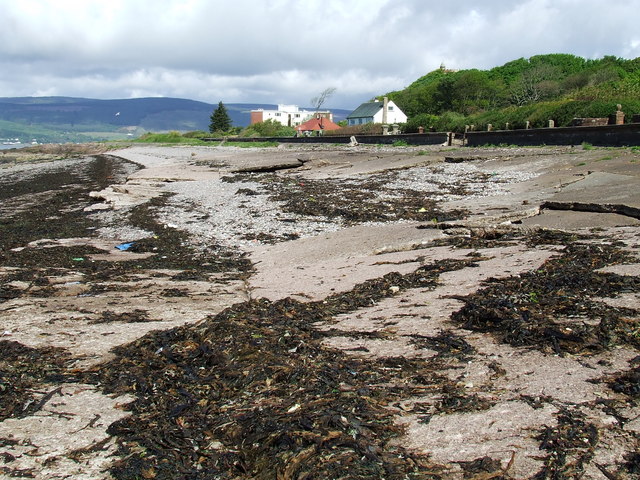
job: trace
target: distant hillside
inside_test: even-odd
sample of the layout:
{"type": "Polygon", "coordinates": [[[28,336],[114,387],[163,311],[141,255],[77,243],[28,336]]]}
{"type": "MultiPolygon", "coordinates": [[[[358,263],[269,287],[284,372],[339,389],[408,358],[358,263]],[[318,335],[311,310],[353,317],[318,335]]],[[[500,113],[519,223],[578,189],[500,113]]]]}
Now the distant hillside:
{"type": "MultiPolygon", "coordinates": [[[[119,139],[138,136],[146,132],[208,130],[211,114],[217,105],[192,100],[163,97],[107,100],[65,97],[26,97],[0,98],[0,139],[8,139],[19,138],[24,142],[34,139],[39,142],[78,142],[94,140],[119,139]]],[[[276,109],[277,105],[267,104],[254,104],[224,103],[235,127],[250,124],[250,110],[259,108],[276,109]]],[[[333,112],[339,120],[345,118],[349,111],[339,110],[333,112]]]]}
{"type": "Polygon", "coordinates": [[[614,112],[618,103],[629,116],[640,113],[640,58],[629,60],[608,56],[598,59],[586,59],[568,54],[548,54],[514,60],[489,70],[470,69],[455,71],[442,67],[423,76],[403,90],[386,93],[410,118],[404,131],[415,131],[420,125],[442,131],[463,130],[465,125],[474,125],[478,128],[485,128],[488,123],[501,129],[508,122],[512,128],[523,128],[527,121],[532,127],[542,127],[548,125],[548,120],[553,119],[557,126],[566,126],[576,117],[605,117],[614,112]]]}

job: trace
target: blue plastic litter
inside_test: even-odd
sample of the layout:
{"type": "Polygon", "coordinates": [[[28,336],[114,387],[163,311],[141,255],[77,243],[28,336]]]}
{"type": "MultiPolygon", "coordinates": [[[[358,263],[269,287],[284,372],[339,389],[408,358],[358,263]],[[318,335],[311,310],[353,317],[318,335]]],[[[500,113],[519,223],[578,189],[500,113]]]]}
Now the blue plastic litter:
{"type": "Polygon", "coordinates": [[[122,251],[125,251],[130,249],[135,243],[136,242],[131,242],[127,243],[124,243],[120,244],[115,247],[116,248],[122,251]]]}

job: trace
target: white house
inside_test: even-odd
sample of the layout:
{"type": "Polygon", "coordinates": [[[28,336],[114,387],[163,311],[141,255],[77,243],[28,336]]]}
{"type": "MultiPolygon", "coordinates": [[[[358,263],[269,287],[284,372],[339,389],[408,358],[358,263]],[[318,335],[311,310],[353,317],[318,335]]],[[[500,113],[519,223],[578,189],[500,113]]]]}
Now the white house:
{"type": "Polygon", "coordinates": [[[377,100],[372,102],[363,103],[346,118],[349,126],[371,123],[393,124],[406,123],[407,117],[397,106],[393,101],[388,101],[386,96],[382,102],[377,100]]]}
{"type": "Polygon", "coordinates": [[[262,122],[271,119],[280,123],[285,126],[289,126],[296,127],[319,113],[325,118],[332,120],[332,114],[327,111],[318,112],[305,110],[301,110],[297,105],[289,105],[279,104],[277,110],[271,110],[259,109],[251,111],[250,124],[262,122]]]}

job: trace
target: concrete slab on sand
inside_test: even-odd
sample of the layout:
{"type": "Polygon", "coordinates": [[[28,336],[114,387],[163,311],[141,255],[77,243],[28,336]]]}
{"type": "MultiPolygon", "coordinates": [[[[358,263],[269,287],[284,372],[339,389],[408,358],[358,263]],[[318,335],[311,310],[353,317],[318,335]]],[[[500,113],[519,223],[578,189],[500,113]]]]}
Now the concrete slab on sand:
{"type": "Polygon", "coordinates": [[[640,208],[640,175],[624,175],[615,173],[601,172],[591,172],[585,177],[577,181],[561,187],[561,191],[550,198],[550,200],[561,202],[599,203],[606,204],[623,204],[640,208]]]}
{"type": "Polygon", "coordinates": [[[640,225],[640,176],[605,172],[590,172],[587,176],[569,184],[560,186],[559,191],[553,195],[543,204],[551,208],[545,208],[539,216],[527,218],[522,223],[528,226],[538,226],[548,228],[573,229],[595,227],[609,227],[635,225],[640,225]]]}
{"type": "Polygon", "coordinates": [[[356,284],[372,278],[377,278],[393,271],[406,273],[415,269],[416,247],[443,236],[442,232],[432,229],[426,230],[417,228],[417,223],[386,225],[360,225],[316,236],[283,243],[256,247],[251,253],[251,259],[258,271],[248,280],[252,298],[264,297],[275,300],[289,296],[297,298],[318,300],[334,293],[351,290],[356,284]]]}
{"type": "Polygon", "coordinates": [[[543,210],[540,214],[523,219],[521,222],[523,226],[556,229],[574,230],[579,229],[590,229],[607,227],[626,226],[635,226],[640,225],[640,220],[630,217],[622,215],[610,213],[597,213],[589,212],[549,210],[543,210]]]}

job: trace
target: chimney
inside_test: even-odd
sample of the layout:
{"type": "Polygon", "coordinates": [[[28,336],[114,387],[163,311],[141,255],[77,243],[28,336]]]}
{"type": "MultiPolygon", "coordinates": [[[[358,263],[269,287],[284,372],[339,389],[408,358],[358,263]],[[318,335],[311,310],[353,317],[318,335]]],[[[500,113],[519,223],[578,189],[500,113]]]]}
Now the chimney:
{"type": "Polygon", "coordinates": [[[387,123],[388,103],[388,98],[385,96],[383,99],[383,112],[382,123],[385,124],[387,123]]]}

